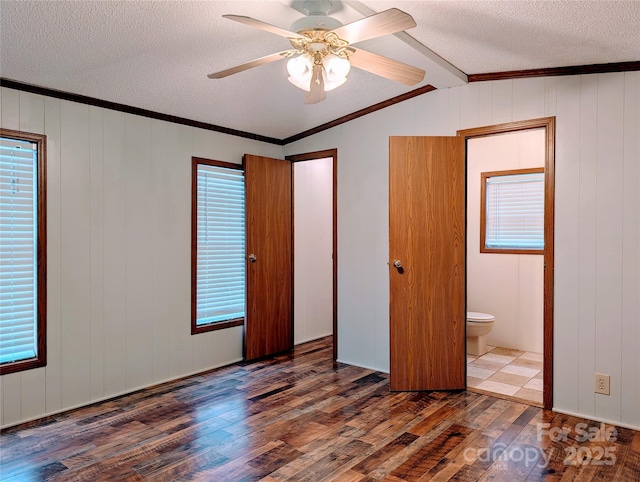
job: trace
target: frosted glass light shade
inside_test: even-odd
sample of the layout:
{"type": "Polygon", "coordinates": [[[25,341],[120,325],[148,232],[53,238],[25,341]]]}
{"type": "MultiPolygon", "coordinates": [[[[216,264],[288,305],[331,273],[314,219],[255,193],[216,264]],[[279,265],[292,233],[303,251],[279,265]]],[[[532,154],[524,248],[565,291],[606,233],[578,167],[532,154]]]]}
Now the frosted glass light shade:
{"type": "Polygon", "coordinates": [[[290,59],[287,63],[287,69],[290,76],[288,79],[293,85],[304,90],[309,91],[310,89],[309,85],[313,72],[313,58],[308,54],[303,54],[290,59]]]}
{"type": "Polygon", "coordinates": [[[323,61],[324,69],[326,73],[328,82],[332,83],[340,81],[346,77],[350,69],[350,62],[346,59],[337,56],[333,54],[327,54],[323,61]]]}
{"type": "Polygon", "coordinates": [[[333,54],[327,54],[323,60],[324,91],[330,91],[340,86],[346,82],[346,77],[350,69],[350,64],[348,60],[337,56],[333,54]]]}

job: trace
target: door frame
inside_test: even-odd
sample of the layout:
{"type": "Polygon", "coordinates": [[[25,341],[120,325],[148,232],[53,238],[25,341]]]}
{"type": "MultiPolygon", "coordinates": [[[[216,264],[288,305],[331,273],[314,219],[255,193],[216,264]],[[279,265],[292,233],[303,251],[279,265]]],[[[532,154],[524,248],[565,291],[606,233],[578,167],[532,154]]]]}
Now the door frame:
{"type": "MultiPolygon", "coordinates": [[[[457,135],[465,137],[465,158],[468,151],[466,147],[469,139],[541,128],[545,128],[545,191],[544,214],[544,255],[543,322],[543,408],[552,410],[553,404],[553,330],[554,319],[553,315],[554,303],[554,211],[555,201],[554,197],[555,189],[555,116],[474,128],[458,130],[457,135]]],[[[469,161],[465,159],[465,165],[469,161]]]]}
{"type": "MultiPolygon", "coordinates": [[[[337,148],[286,156],[285,159],[291,161],[293,169],[293,163],[303,161],[309,161],[317,159],[329,158],[333,158],[332,207],[332,220],[333,278],[332,286],[333,292],[333,305],[332,309],[333,317],[333,362],[337,364],[338,344],[338,328],[337,305],[338,294],[337,287],[337,268],[338,264],[337,229],[337,169],[338,157],[337,148]]],[[[295,227],[293,220],[294,199],[293,192],[294,186],[293,175],[292,178],[292,261],[292,273],[296,271],[293,262],[293,254],[295,251],[295,246],[293,238],[295,227]]],[[[293,307],[294,287],[292,283],[292,305],[293,307]]],[[[296,322],[292,317],[292,323],[296,322]]]]}

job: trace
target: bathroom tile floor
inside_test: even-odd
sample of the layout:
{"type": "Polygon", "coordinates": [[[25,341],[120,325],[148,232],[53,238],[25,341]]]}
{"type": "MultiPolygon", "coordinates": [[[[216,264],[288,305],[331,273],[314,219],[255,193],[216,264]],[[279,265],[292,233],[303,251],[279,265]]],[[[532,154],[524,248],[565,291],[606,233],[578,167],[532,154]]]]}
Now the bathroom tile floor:
{"type": "Polygon", "coordinates": [[[542,354],[505,348],[488,346],[489,352],[479,357],[471,355],[467,355],[467,383],[468,387],[518,398],[538,404],[542,404],[543,376],[542,354]]]}

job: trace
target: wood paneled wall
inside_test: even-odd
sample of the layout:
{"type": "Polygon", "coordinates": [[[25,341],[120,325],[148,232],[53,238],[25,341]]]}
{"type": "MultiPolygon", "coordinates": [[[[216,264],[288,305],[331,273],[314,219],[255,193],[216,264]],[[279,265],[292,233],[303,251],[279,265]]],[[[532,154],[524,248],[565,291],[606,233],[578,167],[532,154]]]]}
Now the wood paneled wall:
{"type": "Polygon", "coordinates": [[[191,337],[189,333],[189,164],[191,155],[238,162],[242,153],[251,152],[273,157],[335,148],[339,150],[338,224],[340,261],[338,275],[339,359],[347,363],[389,371],[388,281],[388,137],[392,135],[454,135],[458,129],[550,116],[557,116],[554,408],[563,411],[640,428],[640,265],[640,71],[607,74],[491,81],[431,92],[285,146],[284,153],[280,147],[11,90],[2,88],[2,127],[45,133],[48,137],[49,351],[47,368],[0,377],[3,426],[136,388],[135,383],[149,384],[238,359],[241,353],[240,327],[191,337]],[[594,395],[594,371],[611,374],[611,396],[594,395]],[[138,184],[146,165],[152,171],[138,184]],[[149,286],[135,285],[141,279],[149,286]]]}
{"type": "Polygon", "coordinates": [[[242,327],[190,336],[190,259],[191,155],[240,163],[245,152],[282,158],[283,147],[10,89],[1,88],[1,127],[48,135],[48,367],[0,376],[1,405],[0,425],[5,426],[235,361],[242,357],[242,327]]]}
{"type": "Polygon", "coordinates": [[[388,137],[395,135],[454,135],[460,129],[556,115],[555,311],[554,407],[558,410],[640,428],[640,315],[640,176],[640,71],[604,74],[491,81],[431,92],[285,146],[286,154],[336,147],[340,153],[338,205],[338,249],[341,254],[338,276],[339,361],[385,371],[389,370],[388,219],[388,137]],[[594,395],[595,372],[611,374],[611,396],[594,395]]]}

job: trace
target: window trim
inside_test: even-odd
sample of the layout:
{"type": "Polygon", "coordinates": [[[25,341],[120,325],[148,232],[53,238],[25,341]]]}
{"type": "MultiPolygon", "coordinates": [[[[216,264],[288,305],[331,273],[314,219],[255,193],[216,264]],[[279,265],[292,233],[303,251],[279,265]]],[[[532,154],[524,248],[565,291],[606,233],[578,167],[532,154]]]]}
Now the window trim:
{"type": "MultiPolygon", "coordinates": [[[[486,182],[487,178],[494,177],[512,175],[528,174],[545,173],[544,167],[508,170],[487,172],[481,172],[481,191],[480,214],[480,253],[517,254],[533,254],[537,255],[544,254],[544,249],[499,248],[486,248],[486,182]]],[[[545,187],[546,185],[546,175],[545,177],[545,187]]]]}
{"type": "Polygon", "coordinates": [[[0,375],[3,375],[46,366],[47,362],[47,355],[46,350],[47,346],[46,327],[47,303],[47,233],[46,224],[47,220],[46,207],[46,135],[0,128],[0,137],[4,137],[33,142],[37,145],[38,158],[37,163],[37,249],[37,308],[37,321],[36,325],[37,333],[37,357],[28,359],[0,364],[0,375]]]}
{"type": "Polygon", "coordinates": [[[197,325],[197,209],[198,165],[202,164],[212,166],[240,170],[244,173],[244,165],[196,157],[192,157],[192,182],[191,231],[191,335],[244,325],[244,317],[201,325],[197,325]]]}

